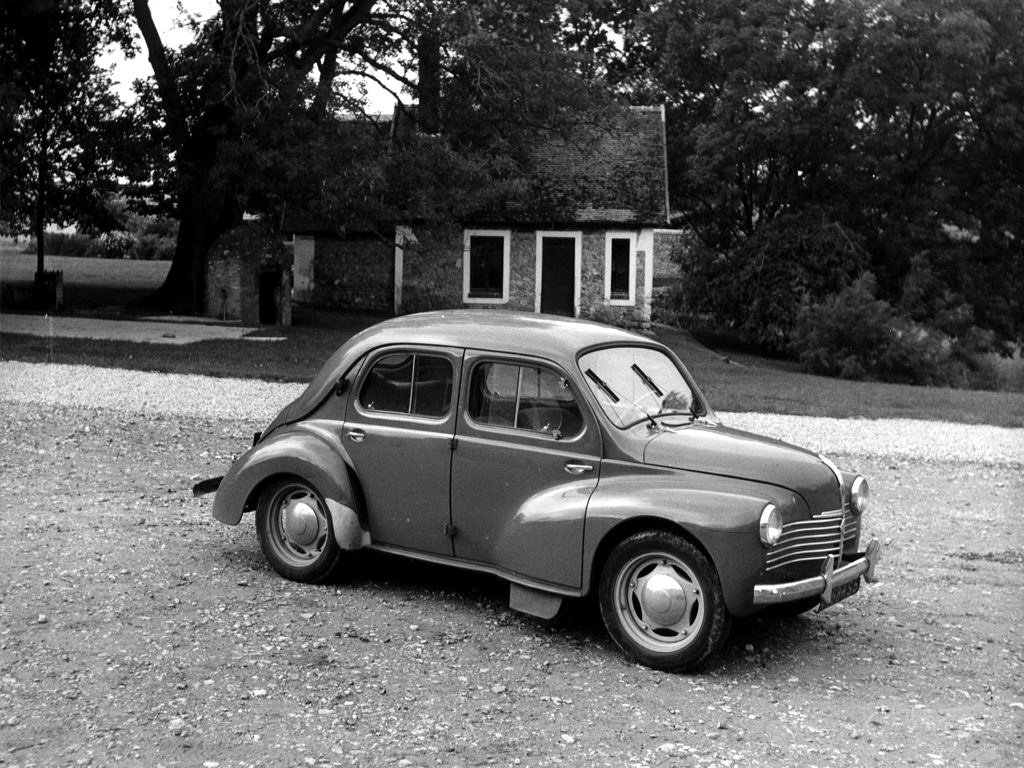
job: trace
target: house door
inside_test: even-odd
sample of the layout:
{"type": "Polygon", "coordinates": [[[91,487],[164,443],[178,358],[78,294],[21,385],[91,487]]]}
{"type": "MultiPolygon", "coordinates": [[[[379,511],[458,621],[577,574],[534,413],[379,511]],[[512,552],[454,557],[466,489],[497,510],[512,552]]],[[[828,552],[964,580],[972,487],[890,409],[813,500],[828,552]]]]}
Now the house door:
{"type": "Polygon", "coordinates": [[[259,306],[258,310],[259,316],[259,324],[264,325],[273,325],[279,323],[279,293],[281,286],[281,273],[279,268],[272,271],[261,272],[259,278],[259,306]]]}
{"type": "Polygon", "coordinates": [[[575,275],[576,271],[575,264],[576,241],[574,237],[554,236],[543,236],[541,240],[541,261],[540,312],[573,317],[575,314],[575,298],[576,294],[575,275]]]}

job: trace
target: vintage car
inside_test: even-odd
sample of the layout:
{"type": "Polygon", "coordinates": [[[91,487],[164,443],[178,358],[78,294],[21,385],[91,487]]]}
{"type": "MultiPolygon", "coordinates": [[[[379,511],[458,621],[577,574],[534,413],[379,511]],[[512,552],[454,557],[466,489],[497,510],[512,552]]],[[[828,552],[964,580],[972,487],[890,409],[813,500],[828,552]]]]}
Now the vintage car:
{"type": "Polygon", "coordinates": [[[349,339],[324,365],[301,396],[282,410],[222,477],[197,484],[195,495],[216,491],[212,515],[233,526],[250,510],[268,563],[284,577],[305,582],[323,582],[352,549],[367,548],[501,576],[510,583],[510,607],[543,618],[553,618],[564,599],[596,594],[606,628],[628,657],[655,668],[677,671],[697,666],[724,642],[731,620],[780,603],[797,610],[828,606],[857,592],[862,577],[871,582],[880,551],[876,540],[859,552],[862,516],[869,502],[867,481],[804,449],[725,427],[674,352],[648,337],[602,324],[532,314],[467,310],[410,315],[383,322],[349,339]]]}

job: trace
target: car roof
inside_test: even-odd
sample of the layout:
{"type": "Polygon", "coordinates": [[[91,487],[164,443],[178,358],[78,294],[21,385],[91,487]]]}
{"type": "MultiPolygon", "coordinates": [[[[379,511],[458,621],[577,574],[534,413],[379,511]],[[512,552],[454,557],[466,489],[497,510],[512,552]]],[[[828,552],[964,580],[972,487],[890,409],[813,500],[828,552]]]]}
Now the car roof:
{"type": "Polygon", "coordinates": [[[502,353],[539,356],[569,367],[579,350],[600,345],[631,344],[657,344],[642,335],[607,325],[557,316],[500,310],[443,310],[401,316],[378,323],[353,336],[328,359],[311,381],[306,390],[280,413],[267,428],[266,433],[283,424],[297,421],[315,409],[331,391],[341,376],[366,353],[382,347],[397,345],[417,345],[477,349],[502,353]]]}
{"type": "Polygon", "coordinates": [[[373,348],[395,344],[446,346],[528,355],[537,355],[564,363],[572,362],[580,349],[603,344],[619,344],[652,343],[648,338],[619,328],[588,321],[550,315],[501,310],[449,310],[412,314],[384,321],[362,332],[373,348]]]}

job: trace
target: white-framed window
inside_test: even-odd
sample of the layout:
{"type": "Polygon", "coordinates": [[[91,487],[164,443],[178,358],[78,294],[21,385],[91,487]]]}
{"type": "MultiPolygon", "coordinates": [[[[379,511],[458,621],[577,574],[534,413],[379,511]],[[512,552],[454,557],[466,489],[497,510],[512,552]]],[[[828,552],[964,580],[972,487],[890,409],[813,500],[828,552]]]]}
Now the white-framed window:
{"type": "Polygon", "coordinates": [[[637,238],[635,233],[625,232],[607,232],[605,242],[605,299],[612,305],[634,305],[636,297],[636,266],[637,238]]]}
{"type": "Polygon", "coordinates": [[[507,303],[509,299],[510,253],[510,230],[464,230],[463,280],[463,302],[470,304],[484,304],[507,303]]]}

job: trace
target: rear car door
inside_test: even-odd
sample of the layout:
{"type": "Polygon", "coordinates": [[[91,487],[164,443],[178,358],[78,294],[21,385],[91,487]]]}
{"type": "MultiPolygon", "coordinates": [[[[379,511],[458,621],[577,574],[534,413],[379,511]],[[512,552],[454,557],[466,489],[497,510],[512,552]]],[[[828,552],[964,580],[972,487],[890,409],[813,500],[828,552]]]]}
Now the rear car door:
{"type": "Polygon", "coordinates": [[[430,347],[392,347],[374,351],[363,367],[355,385],[355,395],[350,399],[342,437],[363,491],[372,540],[376,544],[448,556],[452,555],[452,542],[449,534],[450,460],[456,417],[455,403],[462,366],[462,350],[430,347]]]}
{"type": "Polygon", "coordinates": [[[592,414],[563,372],[550,364],[525,358],[502,357],[483,352],[466,351],[456,447],[452,455],[451,503],[455,556],[530,579],[574,589],[581,587],[581,558],[586,507],[599,478],[602,441],[592,414]]]}

